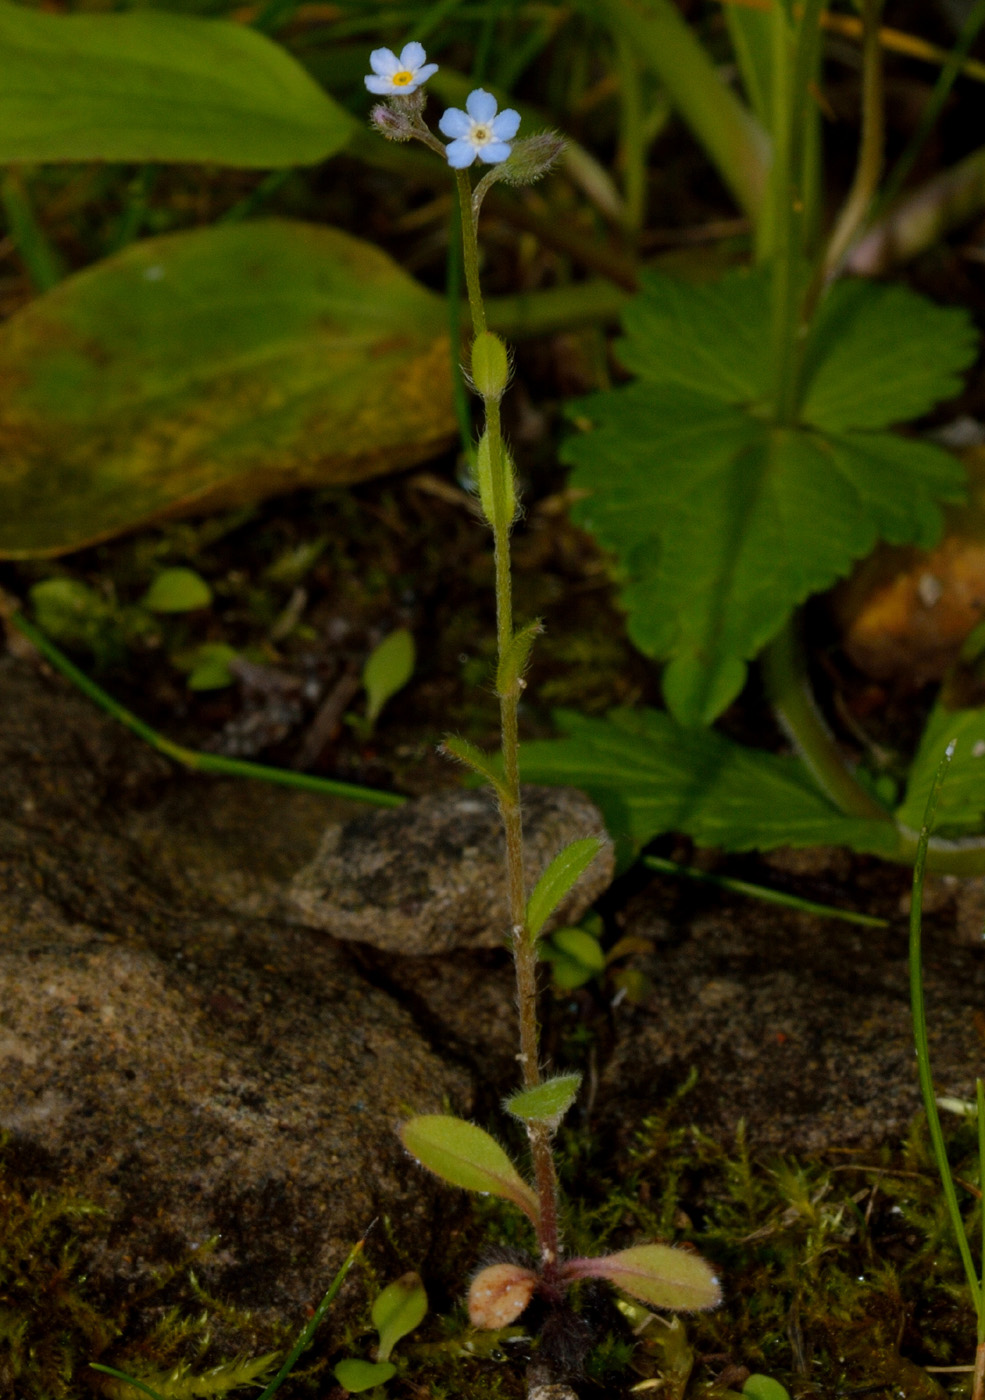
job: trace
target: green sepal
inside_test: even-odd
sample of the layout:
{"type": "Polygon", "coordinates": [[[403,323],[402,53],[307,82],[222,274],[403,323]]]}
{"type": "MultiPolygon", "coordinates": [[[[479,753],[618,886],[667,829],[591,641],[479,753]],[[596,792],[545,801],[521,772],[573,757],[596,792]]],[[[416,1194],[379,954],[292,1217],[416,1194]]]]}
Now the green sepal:
{"type": "Polygon", "coordinates": [[[422,1281],[416,1272],[410,1271],[389,1285],[379,1294],[372,1307],[372,1321],[379,1334],[378,1361],[387,1362],[396,1343],[418,1326],[427,1313],[428,1301],[422,1281]]]}
{"type": "Polygon", "coordinates": [[[543,623],[537,619],[513,635],[509,644],[500,659],[497,670],[497,693],[502,696],[510,693],[521,679],[526,668],[534,640],[543,632],[543,623]]]}
{"type": "Polygon", "coordinates": [[[473,1124],[449,1115],[421,1115],[402,1124],[399,1133],[405,1148],[423,1166],[451,1184],[482,1194],[492,1194],[511,1201],[536,1225],[540,1216],[537,1196],[521,1177],[505,1152],[491,1136],[473,1124]]]}
{"type": "Polygon", "coordinates": [[[469,767],[475,773],[493,786],[501,797],[507,797],[507,791],[501,772],[495,767],[495,760],[465,738],[458,736],[452,736],[444,740],[441,746],[443,750],[469,767]]]}
{"type": "Polygon", "coordinates": [[[530,1089],[523,1090],[503,1100],[503,1108],[515,1117],[525,1122],[547,1123],[553,1131],[576,1099],[582,1076],[578,1073],[571,1073],[550,1079],[530,1089]]]}
{"type": "Polygon", "coordinates": [[[580,877],[602,850],[604,843],[600,837],[590,837],[573,842],[562,850],[551,862],[538,881],[527,902],[526,913],[527,928],[532,937],[536,937],[548,919],[580,877]]]}
{"type": "Polygon", "coordinates": [[[390,1362],[371,1362],[354,1358],[348,1358],[337,1363],[333,1370],[335,1378],[343,1388],[351,1393],[358,1393],[368,1390],[389,1380],[396,1374],[396,1367],[390,1362]]]}

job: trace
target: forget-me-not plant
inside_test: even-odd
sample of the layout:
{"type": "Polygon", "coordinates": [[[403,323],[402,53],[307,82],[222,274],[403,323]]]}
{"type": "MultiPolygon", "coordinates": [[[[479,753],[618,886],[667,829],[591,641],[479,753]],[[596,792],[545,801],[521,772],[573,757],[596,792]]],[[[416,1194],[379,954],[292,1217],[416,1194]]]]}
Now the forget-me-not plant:
{"type": "Polygon", "coordinates": [[[465,169],[477,159],[488,164],[497,164],[507,160],[511,153],[510,141],[516,136],[521,120],[519,113],[511,108],[498,113],[496,97],[482,89],[476,89],[467,98],[465,111],[455,108],[446,109],[439,122],[439,128],[444,135],[453,138],[446,149],[446,158],[454,169],[465,169]]]}
{"type": "Polygon", "coordinates": [[[426,64],[426,53],[420,42],[410,42],[404,46],[399,57],[386,47],[375,50],[370,54],[370,63],[373,73],[365,77],[365,85],[370,92],[377,95],[411,94],[437,71],[438,64],[426,64]]]}

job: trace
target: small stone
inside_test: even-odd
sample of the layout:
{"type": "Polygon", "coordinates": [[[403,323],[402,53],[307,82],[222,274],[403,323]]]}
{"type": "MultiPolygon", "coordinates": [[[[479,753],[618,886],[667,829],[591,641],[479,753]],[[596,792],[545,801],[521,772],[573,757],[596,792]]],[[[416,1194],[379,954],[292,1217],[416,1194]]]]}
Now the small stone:
{"type": "MultiPolygon", "coordinates": [[[[408,803],[401,808],[367,813],[327,828],[316,856],[293,878],[286,895],[286,916],[343,940],[366,943],[392,953],[430,955],[468,948],[490,948],[505,945],[509,931],[504,843],[500,815],[488,791],[445,792],[408,803]]],[[[604,833],[601,815],[587,797],[573,788],[523,788],[526,871],[530,888],[554,856],[571,841],[604,833]]],[[[576,922],[611,882],[615,863],[609,842],[547,923],[545,930],[576,922]]]]}

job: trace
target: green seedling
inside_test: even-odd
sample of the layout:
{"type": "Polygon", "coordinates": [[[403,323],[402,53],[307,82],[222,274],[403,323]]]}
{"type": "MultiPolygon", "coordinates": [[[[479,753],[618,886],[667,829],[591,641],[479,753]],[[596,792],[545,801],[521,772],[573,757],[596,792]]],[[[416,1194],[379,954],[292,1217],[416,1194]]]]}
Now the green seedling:
{"type": "Polygon", "coordinates": [[[371,1317],[379,1338],[374,1360],[369,1361],[357,1358],[346,1358],[336,1364],[333,1373],[341,1386],[351,1393],[359,1393],[383,1385],[397,1373],[397,1367],[389,1360],[394,1346],[419,1325],[427,1313],[428,1303],[426,1292],[419,1276],[414,1272],[409,1272],[384,1289],[373,1304],[371,1317]]]}
{"type": "Polygon", "coordinates": [[[231,663],[236,660],[239,654],[236,649],[224,643],[203,643],[192,652],[189,658],[191,665],[186,683],[188,688],[193,691],[204,691],[224,688],[234,683],[235,677],[231,669],[231,663]]]}
{"type": "MultiPolygon", "coordinates": [[[[560,1236],[560,1204],[551,1139],[576,1098],[579,1075],[544,1076],[541,1069],[537,1004],[538,943],[546,923],[602,849],[600,838],[584,838],[563,849],[541,874],[529,896],[524,861],[518,744],[518,706],[530,653],[542,625],[535,621],[517,630],[512,613],[510,534],[519,507],[514,467],[502,433],[500,402],[509,382],[510,359],[504,342],[488,330],[479,277],[478,220],[485,195],[498,179],[523,185],[545,173],[560,156],[563,143],[550,132],[515,141],[521,118],[515,110],[498,111],[497,99],[480,88],[468,94],[464,110],[451,108],[440,118],[439,129],[451,142],[444,147],[424,122],[424,83],[434,72],[420,43],[410,43],[399,54],[375,50],[366,87],[386,100],[373,109],[371,120],[383,137],[402,142],[417,139],[449,163],[457,178],[465,273],[473,330],[468,377],[485,411],[482,429],[473,454],[476,502],[493,535],[498,655],[496,688],[500,704],[501,753],[496,760],[460,740],[450,740],[446,748],[495,790],[503,822],[508,898],[503,924],[510,929],[516,977],[522,1083],[503,1106],[526,1129],[533,1169],[531,1184],[496,1140],[480,1127],[444,1113],[413,1117],[401,1126],[400,1136],[409,1153],[423,1166],[454,1186],[506,1200],[526,1216],[537,1240],[534,1256],[489,1264],[474,1275],[469,1292],[469,1317],[475,1327],[494,1331],[511,1325],[537,1297],[561,1330],[580,1335],[567,1294],[584,1279],[602,1279],[650,1306],[671,1309],[712,1309],[719,1300],[719,1287],[711,1267],[698,1255],[662,1244],[644,1243],[598,1257],[565,1257],[560,1236]],[[489,168],[475,184],[467,172],[476,161],[489,168]]],[[[602,968],[605,960],[589,935],[574,930],[581,953],[602,968]]]]}
{"type": "Polygon", "coordinates": [[[153,613],[162,614],[185,613],[210,607],[212,600],[212,590],[206,581],[194,570],[184,567],[173,567],[164,570],[157,574],[141,601],[144,608],[153,613]]]}

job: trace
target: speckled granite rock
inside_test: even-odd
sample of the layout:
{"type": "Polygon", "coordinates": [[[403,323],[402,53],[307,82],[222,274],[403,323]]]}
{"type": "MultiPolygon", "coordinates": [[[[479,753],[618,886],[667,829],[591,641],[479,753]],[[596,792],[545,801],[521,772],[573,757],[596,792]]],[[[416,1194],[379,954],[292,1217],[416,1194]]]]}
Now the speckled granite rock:
{"type": "MultiPolygon", "coordinates": [[[[462,948],[502,947],[508,934],[502,828],[495,802],[486,790],[435,794],[396,810],[365,812],[346,824],[328,828],[314,860],[295,876],[287,897],[305,923],[341,938],[370,944],[387,951],[431,955],[462,948]]],[[[526,864],[531,887],[551,859],[569,842],[592,835],[604,835],[600,815],[592,803],[577,790],[529,787],[523,789],[526,864]]],[[[546,926],[547,930],[578,919],[611,882],[614,865],[613,849],[608,843],[546,926]]]]}

